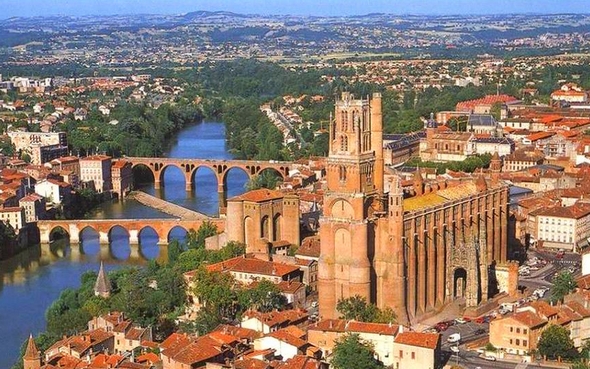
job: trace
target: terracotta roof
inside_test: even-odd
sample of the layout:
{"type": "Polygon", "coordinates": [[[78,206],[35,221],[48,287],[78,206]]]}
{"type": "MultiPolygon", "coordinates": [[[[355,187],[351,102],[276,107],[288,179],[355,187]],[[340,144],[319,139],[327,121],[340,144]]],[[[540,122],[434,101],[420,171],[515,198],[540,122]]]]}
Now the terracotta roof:
{"type": "Polygon", "coordinates": [[[316,330],[336,332],[370,333],[375,334],[390,335],[395,336],[399,330],[399,325],[395,324],[370,323],[354,321],[355,320],[333,319],[326,319],[320,321],[315,324],[308,327],[309,330],[316,330]]]}
{"type": "Polygon", "coordinates": [[[253,318],[258,320],[264,324],[271,327],[276,326],[287,326],[293,324],[298,324],[307,320],[308,316],[309,316],[307,312],[303,310],[296,309],[294,310],[274,311],[265,313],[257,312],[259,311],[249,310],[243,313],[243,321],[253,318]]]}
{"type": "Polygon", "coordinates": [[[92,156],[88,156],[80,159],[80,161],[99,161],[110,160],[111,158],[110,156],[102,155],[94,155],[92,156]]]}
{"type": "Polygon", "coordinates": [[[535,313],[529,310],[526,310],[512,314],[506,318],[511,318],[524,325],[530,328],[534,328],[543,325],[547,323],[547,320],[542,318],[535,313]]]}
{"type": "Polygon", "coordinates": [[[303,355],[297,355],[284,362],[279,363],[274,369],[319,369],[325,367],[320,360],[303,355]]]}
{"type": "Polygon", "coordinates": [[[222,324],[216,327],[212,333],[218,331],[223,333],[229,335],[239,338],[241,340],[253,341],[253,340],[262,336],[263,335],[259,332],[251,329],[235,326],[222,324]]]}
{"type": "Polygon", "coordinates": [[[320,254],[320,250],[321,244],[319,236],[311,236],[303,239],[301,246],[297,250],[297,255],[307,256],[310,257],[319,258],[320,254]]]}
{"type": "Polygon", "coordinates": [[[233,366],[236,369],[265,369],[270,368],[269,365],[265,361],[253,358],[242,358],[242,359],[234,361],[233,366]]]}
{"type": "Polygon", "coordinates": [[[249,191],[239,196],[235,196],[227,201],[240,201],[259,202],[271,200],[280,199],[284,197],[284,195],[282,192],[273,190],[265,189],[260,189],[256,190],[249,191]]]}
{"type": "Polygon", "coordinates": [[[265,336],[267,337],[271,337],[286,343],[299,349],[303,348],[309,344],[308,342],[300,338],[293,335],[287,331],[282,329],[270,333],[265,336]]]}
{"type": "Polygon", "coordinates": [[[589,215],[590,213],[590,204],[578,202],[573,205],[565,207],[557,206],[549,208],[544,208],[536,211],[536,215],[539,216],[555,217],[575,219],[579,219],[589,215]]]}
{"type": "Polygon", "coordinates": [[[283,277],[292,273],[299,271],[299,267],[290,265],[257,259],[252,257],[238,256],[238,257],[207,266],[206,269],[210,272],[235,272],[275,276],[283,277]]]}
{"type": "Polygon", "coordinates": [[[395,339],[395,343],[414,346],[422,347],[432,349],[436,349],[439,344],[441,334],[437,333],[431,333],[409,332],[402,332],[397,335],[395,339]]]}

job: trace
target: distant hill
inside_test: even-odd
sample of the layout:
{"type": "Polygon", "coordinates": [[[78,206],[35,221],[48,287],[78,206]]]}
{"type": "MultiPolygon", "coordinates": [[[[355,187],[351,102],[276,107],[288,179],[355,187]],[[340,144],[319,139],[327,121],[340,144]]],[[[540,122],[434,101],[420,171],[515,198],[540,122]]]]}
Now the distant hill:
{"type": "Polygon", "coordinates": [[[185,14],[182,18],[187,21],[198,19],[214,17],[220,17],[243,18],[249,18],[248,15],[241,14],[225,11],[196,11],[190,12],[185,14]]]}

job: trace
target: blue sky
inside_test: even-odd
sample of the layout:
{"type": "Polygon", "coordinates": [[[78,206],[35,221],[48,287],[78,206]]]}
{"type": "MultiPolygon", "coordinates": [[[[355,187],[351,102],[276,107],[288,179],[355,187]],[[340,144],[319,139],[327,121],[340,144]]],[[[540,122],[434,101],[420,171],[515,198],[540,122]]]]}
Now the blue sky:
{"type": "Polygon", "coordinates": [[[0,0],[0,19],[16,16],[54,15],[125,14],[147,13],[154,14],[176,14],[199,10],[223,10],[249,14],[286,14],[309,15],[350,15],[377,12],[400,14],[490,14],[515,13],[577,13],[590,12],[587,8],[588,0],[0,0]]]}

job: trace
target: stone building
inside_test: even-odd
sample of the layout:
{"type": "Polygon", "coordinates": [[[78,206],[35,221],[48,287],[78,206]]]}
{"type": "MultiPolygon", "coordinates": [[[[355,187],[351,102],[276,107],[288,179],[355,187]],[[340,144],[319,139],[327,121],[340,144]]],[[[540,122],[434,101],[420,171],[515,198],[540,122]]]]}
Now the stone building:
{"type": "Polygon", "coordinates": [[[227,203],[227,222],[228,226],[226,230],[228,240],[241,242],[246,244],[246,251],[262,255],[272,254],[273,246],[280,241],[286,241],[292,245],[300,245],[300,221],[299,198],[294,194],[285,194],[276,190],[258,189],[229,199],[227,203]]]}
{"type": "Polygon", "coordinates": [[[121,159],[114,162],[111,168],[112,172],[112,184],[113,192],[118,195],[119,198],[123,198],[131,191],[133,183],[133,178],[132,165],[130,162],[121,159]]]}
{"type": "Polygon", "coordinates": [[[374,94],[372,100],[356,100],[346,92],[336,103],[335,118],[330,124],[329,156],[327,160],[327,188],[324,194],[324,214],[320,221],[321,250],[318,276],[320,315],[324,318],[337,318],[336,304],[339,299],[360,295],[381,308],[392,307],[402,323],[417,321],[458,298],[465,299],[466,306],[472,307],[486,301],[496,290],[494,282],[487,277],[493,274],[493,265],[506,261],[508,204],[508,187],[500,182],[498,157],[492,164],[492,180],[480,177],[464,181],[426,183],[418,170],[411,191],[403,191],[400,178],[395,174],[387,180],[388,193],[385,184],[382,133],[381,94],[374,94]]]}

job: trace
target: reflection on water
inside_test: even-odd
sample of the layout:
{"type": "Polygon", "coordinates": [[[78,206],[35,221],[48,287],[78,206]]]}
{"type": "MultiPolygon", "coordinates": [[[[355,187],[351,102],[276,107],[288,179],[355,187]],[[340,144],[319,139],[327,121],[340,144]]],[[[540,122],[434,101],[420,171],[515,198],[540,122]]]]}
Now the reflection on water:
{"type": "MultiPolygon", "coordinates": [[[[0,368],[9,368],[17,359],[20,346],[30,333],[36,334],[45,329],[44,312],[65,288],[75,288],[79,286],[81,274],[89,270],[98,271],[101,259],[107,271],[130,265],[144,265],[147,259],[166,260],[167,252],[157,244],[158,239],[154,231],[147,227],[140,235],[140,245],[129,245],[127,232],[118,227],[112,231],[110,245],[99,245],[97,234],[83,232],[80,245],[70,245],[64,240],[57,240],[50,245],[32,247],[11,259],[0,263],[0,337],[8,337],[0,348],[0,368]]],[[[211,171],[202,169],[197,171],[195,178],[195,191],[186,193],[185,189],[184,176],[178,171],[168,169],[164,175],[164,188],[158,192],[153,189],[153,183],[146,186],[145,191],[168,201],[208,214],[217,214],[218,202],[216,178],[211,171]]],[[[215,159],[232,159],[225,146],[223,123],[204,123],[189,127],[180,132],[167,155],[173,157],[215,159]]],[[[101,219],[132,218],[164,218],[169,216],[130,200],[105,203],[92,217],[101,219]]],[[[227,178],[228,198],[243,193],[247,175],[239,170],[232,170],[227,178]]],[[[186,231],[176,227],[169,235],[169,239],[184,239],[186,231]]]]}

